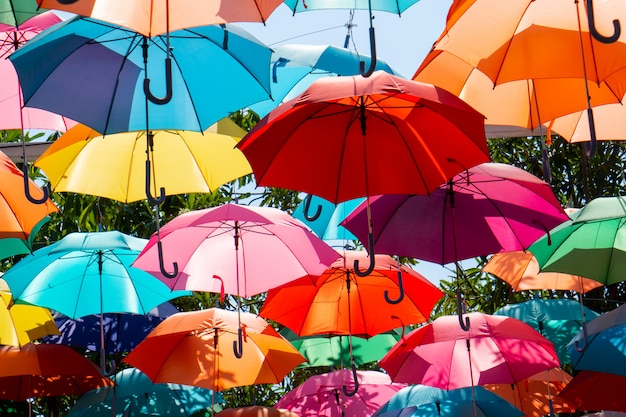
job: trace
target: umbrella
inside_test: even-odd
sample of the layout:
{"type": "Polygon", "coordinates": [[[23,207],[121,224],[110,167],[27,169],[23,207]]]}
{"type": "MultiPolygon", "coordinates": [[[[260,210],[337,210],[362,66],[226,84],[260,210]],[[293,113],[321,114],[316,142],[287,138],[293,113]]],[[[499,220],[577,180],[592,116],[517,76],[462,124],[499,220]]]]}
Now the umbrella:
{"type": "Polygon", "coordinates": [[[492,393],[483,387],[475,387],[472,394],[472,388],[461,388],[448,390],[422,385],[414,385],[403,388],[395,394],[372,415],[376,417],[398,415],[405,409],[413,410],[406,416],[419,417],[433,416],[448,417],[458,417],[470,415],[475,410],[478,417],[520,417],[524,414],[513,405],[497,395],[492,393]]]}
{"type": "Polygon", "coordinates": [[[37,204],[29,201],[24,193],[23,182],[27,181],[33,195],[39,198],[44,195],[42,190],[31,180],[21,172],[5,153],[0,152],[0,238],[17,238],[27,242],[31,233],[42,225],[41,221],[50,214],[59,211],[50,199],[46,199],[43,204],[37,204]]]}
{"type": "Polygon", "coordinates": [[[577,411],[588,410],[606,410],[626,412],[626,399],[623,395],[624,389],[626,389],[626,377],[611,373],[583,370],[576,374],[572,380],[567,385],[559,394],[559,396],[574,405],[577,411]]]}
{"type": "Polygon", "coordinates": [[[203,131],[218,120],[247,105],[267,98],[270,90],[269,69],[271,50],[240,28],[232,25],[212,25],[174,31],[169,34],[169,45],[165,36],[145,37],[136,32],[113,24],[77,16],[64,21],[38,37],[37,42],[30,42],[10,56],[21,83],[26,106],[50,110],[84,124],[103,134],[131,131],[169,129],[203,131]],[[147,100],[144,88],[145,80],[161,87],[167,79],[171,79],[171,96],[169,101],[147,100]],[[171,78],[162,67],[162,60],[171,52],[171,78]],[[144,63],[144,49],[147,56],[144,63]]]}
{"type": "Polygon", "coordinates": [[[138,415],[186,417],[215,405],[221,408],[221,404],[225,403],[223,396],[208,389],[179,384],[161,383],[154,383],[144,374],[136,368],[127,368],[110,377],[116,385],[103,387],[86,393],[80,397],[68,414],[68,417],[98,417],[123,416],[128,417],[138,415]]]}
{"type": "Polygon", "coordinates": [[[570,341],[582,328],[583,323],[590,319],[595,319],[599,314],[583,305],[578,301],[571,299],[546,299],[535,298],[519,303],[509,304],[497,310],[492,314],[512,317],[527,323],[553,343],[561,364],[572,363],[565,347],[570,341]]]}
{"type": "Polygon", "coordinates": [[[271,325],[263,319],[251,313],[229,311],[213,308],[210,309],[178,313],[161,322],[123,361],[141,370],[154,382],[167,382],[185,384],[220,391],[228,388],[249,385],[280,382],[287,373],[305,360],[289,342],[277,333],[271,325]],[[241,337],[244,328],[246,337],[241,337]]]}
{"type": "Polygon", "coordinates": [[[78,1],[56,0],[37,0],[42,7],[70,12],[127,27],[146,36],[155,36],[174,30],[206,25],[212,25],[237,22],[264,22],[282,2],[281,0],[249,0],[244,2],[218,1],[207,2],[202,0],[189,1],[149,0],[134,0],[127,3],[124,8],[105,0],[84,0],[78,1]]]}
{"type": "MultiPolygon", "coordinates": [[[[300,337],[286,327],[278,332],[289,341],[307,360],[298,368],[327,366],[340,367],[351,363],[349,337],[340,335],[336,336],[330,335],[306,336],[300,337]]],[[[395,330],[388,332],[382,333],[369,338],[352,337],[352,358],[356,366],[377,361],[399,340],[400,334],[395,330]]]]}
{"type": "MultiPolygon", "coordinates": [[[[14,67],[8,59],[4,59],[42,31],[55,24],[61,22],[60,17],[51,11],[37,14],[35,0],[20,3],[32,3],[33,8],[32,14],[28,13],[29,18],[24,20],[23,15],[0,11],[0,52],[0,78],[4,87],[0,90],[0,129],[4,130],[17,129],[47,129],[57,131],[65,131],[75,123],[64,117],[51,112],[33,108],[23,108],[20,84],[14,67]],[[15,17],[19,24],[2,22],[9,16],[15,17]]],[[[13,2],[4,2],[1,7],[6,7],[13,2]]]]}
{"type": "Polygon", "coordinates": [[[586,370],[619,374],[626,377],[626,346],[623,342],[626,338],[626,307],[623,305],[615,309],[605,313],[592,320],[576,335],[572,339],[566,347],[571,357],[573,370],[586,370]]]}
{"type": "Polygon", "coordinates": [[[3,2],[0,6],[0,23],[17,27],[29,19],[47,10],[40,8],[38,2],[35,0],[11,0],[13,1],[3,2]]]}
{"type": "MultiPolygon", "coordinates": [[[[96,195],[127,203],[146,198],[145,144],[147,135],[144,131],[119,133],[104,136],[84,125],[77,125],[61,136],[35,161],[35,165],[42,169],[50,181],[54,192],[71,192],[96,195]]],[[[175,131],[160,130],[151,132],[150,140],[155,148],[150,158],[154,171],[152,181],[156,189],[165,188],[168,195],[192,193],[210,193],[229,181],[251,173],[251,167],[241,152],[234,147],[239,138],[211,132],[175,131]]]]}
{"type": "Polygon", "coordinates": [[[0,345],[21,346],[48,335],[56,335],[60,334],[49,310],[41,307],[28,305],[14,304],[10,290],[4,279],[0,279],[0,345]]]}
{"type": "Polygon", "coordinates": [[[114,385],[111,380],[101,375],[95,364],[69,347],[60,345],[37,344],[29,343],[20,348],[7,346],[0,346],[0,398],[18,401],[23,401],[29,398],[40,397],[70,395],[80,395],[99,387],[114,385]]]}
{"type": "Polygon", "coordinates": [[[95,352],[101,351],[100,328],[100,322],[102,321],[104,336],[104,352],[108,355],[129,352],[135,347],[161,322],[168,317],[180,311],[171,304],[167,302],[152,309],[145,314],[109,313],[90,315],[72,319],[58,312],[54,312],[54,321],[58,327],[58,335],[44,338],[45,343],[54,343],[86,348],[95,352]]]}
{"type": "Polygon", "coordinates": [[[355,236],[341,225],[341,221],[351,213],[365,199],[359,198],[335,204],[319,197],[311,195],[307,195],[294,211],[293,216],[303,222],[310,228],[320,237],[325,240],[356,240],[355,236]],[[310,208],[313,204],[315,209],[310,208]]]}
{"type": "MultiPolygon", "coordinates": [[[[482,115],[448,92],[431,85],[406,80],[382,71],[376,71],[370,78],[360,76],[328,77],[318,80],[297,97],[279,106],[259,122],[237,145],[249,160],[258,185],[273,186],[303,191],[323,198],[334,203],[380,194],[414,193],[419,194],[429,193],[466,167],[489,160],[482,115]],[[292,162],[297,159],[299,163],[297,169],[292,162]]],[[[367,275],[368,271],[358,270],[359,274],[367,275]]]]}
{"type": "MultiPolygon", "coordinates": [[[[624,114],[624,102],[593,106],[594,122],[594,126],[597,140],[626,140],[624,133],[626,129],[624,114]]],[[[570,143],[587,142],[591,140],[590,134],[589,121],[584,111],[580,111],[556,118],[550,121],[549,127],[570,143]]]]}
{"type": "Polygon", "coordinates": [[[595,280],[575,275],[565,273],[540,271],[538,261],[530,251],[511,251],[509,252],[503,252],[494,254],[481,270],[490,273],[511,285],[512,289],[516,291],[545,289],[578,291],[580,293],[585,293],[595,288],[602,286],[602,283],[595,280]]]}
{"type": "Polygon", "coordinates": [[[286,409],[273,408],[255,405],[256,406],[251,406],[225,409],[215,415],[217,417],[300,417],[296,414],[286,409]]]}
{"type": "Polygon", "coordinates": [[[380,366],[387,371],[394,381],[428,385],[448,390],[479,385],[498,383],[513,383],[545,370],[560,366],[553,344],[527,324],[510,317],[490,315],[476,312],[468,313],[471,325],[468,331],[459,328],[456,316],[440,316],[432,322],[414,330],[404,338],[381,359],[380,366]]]}
{"type": "Polygon", "coordinates": [[[553,416],[557,413],[574,413],[576,410],[573,405],[557,395],[573,380],[571,375],[559,368],[555,368],[546,371],[540,372],[530,377],[512,384],[489,384],[484,386],[484,388],[502,397],[523,411],[525,416],[530,417],[541,417],[547,415],[553,416]]]}
{"type": "Polygon", "coordinates": [[[341,389],[347,384],[353,386],[355,382],[351,382],[350,370],[339,370],[310,377],[285,395],[276,403],[275,407],[288,409],[302,417],[324,416],[333,417],[345,416],[350,417],[371,415],[394,394],[407,385],[399,383],[393,383],[387,374],[377,371],[357,371],[358,390],[355,396],[346,396],[341,389]]]}
{"type": "MultiPolygon", "coordinates": [[[[250,108],[261,117],[265,116],[282,102],[287,101],[299,94],[317,79],[330,76],[351,76],[360,74],[360,62],[364,61],[369,67],[370,57],[358,54],[348,49],[332,45],[287,44],[277,46],[273,48],[271,69],[272,73],[271,98],[250,106],[250,108]]],[[[393,70],[382,60],[376,60],[375,69],[395,74],[393,70]]]]}
{"type": "Polygon", "coordinates": [[[24,255],[32,253],[34,244],[38,233],[42,226],[50,220],[51,217],[45,216],[31,229],[27,239],[17,238],[0,238],[0,259],[3,259],[18,255],[24,255]]]}

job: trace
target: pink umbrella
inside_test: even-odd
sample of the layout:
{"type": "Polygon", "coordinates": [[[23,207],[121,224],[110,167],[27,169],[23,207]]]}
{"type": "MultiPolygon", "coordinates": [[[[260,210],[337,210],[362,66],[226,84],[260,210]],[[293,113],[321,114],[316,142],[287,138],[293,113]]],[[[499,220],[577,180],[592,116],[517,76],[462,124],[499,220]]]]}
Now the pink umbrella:
{"type": "Polygon", "coordinates": [[[494,316],[476,312],[468,314],[471,325],[467,332],[459,327],[455,316],[441,316],[429,324],[414,330],[392,348],[380,361],[380,366],[387,371],[394,381],[427,385],[448,390],[453,389],[486,384],[514,383],[542,371],[560,366],[553,344],[530,326],[519,320],[505,316],[494,316]]]}
{"type": "Polygon", "coordinates": [[[377,371],[357,371],[358,385],[359,389],[354,396],[348,396],[343,393],[342,386],[353,384],[351,370],[340,370],[313,376],[288,393],[276,403],[275,408],[289,409],[301,417],[316,417],[320,416],[337,417],[367,416],[371,415],[407,384],[393,383],[388,375],[377,371]]]}

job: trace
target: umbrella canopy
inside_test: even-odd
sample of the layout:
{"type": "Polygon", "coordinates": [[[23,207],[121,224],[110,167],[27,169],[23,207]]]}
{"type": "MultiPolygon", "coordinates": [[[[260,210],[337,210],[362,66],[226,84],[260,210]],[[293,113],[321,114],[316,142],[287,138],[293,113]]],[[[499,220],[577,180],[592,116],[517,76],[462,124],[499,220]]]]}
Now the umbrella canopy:
{"type": "MultiPolygon", "coordinates": [[[[61,136],[36,160],[35,165],[42,169],[50,181],[54,192],[71,192],[95,195],[127,203],[145,199],[146,172],[145,168],[147,132],[127,132],[104,136],[84,125],[77,125],[61,136]]],[[[154,174],[150,181],[154,189],[166,188],[167,195],[193,193],[210,193],[229,181],[251,173],[251,167],[241,152],[234,147],[240,138],[211,132],[175,131],[160,130],[149,133],[153,148],[150,158],[154,174]]]]}
{"type": "Polygon", "coordinates": [[[200,0],[190,1],[148,0],[134,0],[126,2],[124,7],[119,7],[105,0],[70,1],[58,0],[36,0],[43,7],[70,12],[127,27],[146,36],[154,36],[163,34],[170,31],[198,26],[238,22],[265,22],[268,17],[282,2],[281,0],[248,0],[244,2],[217,1],[209,2],[200,0]]]}
{"type": "Polygon", "coordinates": [[[232,408],[224,409],[224,410],[216,414],[216,417],[299,417],[298,415],[289,410],[283,409],[260,406],[246,406],[248,407],[232,408]]]}
{"type": "Polygon", "coordinates": [[[573,404],[558,396],[561,391],[569,384],[572,379],[571,375],[559,368],[555,368],[550,370],[540,372],[530,377],[512,384],[489,384],[484,386],[484,388],[502,397],[523,411],[524,415],[528,417],[541,417],[547,415],[554,415],[554,413],[574,413],[576,409],[573,404]]]}
{"type": "Polygon", "coordinates": [[[380,366],[387,371],[394,381],[421,384],[449,390],[458,388],[495,383],[513,383],[535,374],[540,371],[560,366],[553,344],[530,326],[514,318],[473,312],[466,315],[470,318],[470,330],[464,330],[460,327],[456,316],[440,316],[432,322],[414,330],[404,338],[381,359],[380,366]]]}
{"type": "Polygon", "coordinates": [[[598,317],[598,313],[582,305],[578,301],[571,299],[543,299],[535,298],[524,302],[507,305],[497,310],[492,314],[512,317],[527,323],[553,343],[561,364],[567,364],[571,362],[566,346],[576,334],[581,331],[583,323],[598,317]]]}
{"type": "Polygon", "coordinates": [[[130,266],[148,241],[114,231],[86,233],[77,232],[69,234],[59,241],[36,251],[21,260],[7,271],[3,277],[11,289],[16,303],[26,303],[48,307],[72,318],[82,317],[87,315],[118,312],[141,314],[147,313],[156,306],[179,296],[190,295],[187,291],[172,291],[157,279],[146,272],[130,266]]]}
{"type": "MultiPolygon", "coordinates": [[[[595,135],[597,140],[626,140],[626,121],[624,117],[624,102],[593,106],[595,135]]],[[[550,121],[549,127],[570,143],[587,142],[591,140],[589,122],[586,112],[582,111],[566,115],[550,121]]]]}
{"type": "Polygon", "coordinates": [[[503,252],[494,254],[482,269],[482,272],[490,273],[511,285],[512,289],[516,291],[546,289],[576,291],[580,293],[585,293],[595,288],[602,286],[602,283],[595,280],[575,275],[565,273],[540,271],[538,261],[530,251],[512,251],[510,252],[503,252]]]}
{"type": "Polygon", "coordinates": [[[305,275],[318,275],[341,255],[312,233],[300,222],[285,212],[275,208],[247,206],[232,203],[211,208],[187,212],[170,221],[161,228],[160,237],[155,234],[134,262],[134,266],[149,272],[167,284],[170,288],[231,294],[246,297],[258,294],[305,275]],[[179,267],[179,274],[174,278],[166,278],[159,267],[159,242],[161,242],[165,262],[175,262],[179,267]]]}
{"type": "Polygon", "coordinates": [[[54,312],[54,322],[58,327],[57,336],[51,336],[44,339],[46,343],[53,343],[85,348],[95,352],[101,351],[100,323],[102,323],[104,335],[104,351],[107,355],[118,354],[131,351],[135,347],[161,322],[168,317],[180,311],[171,304],[167,302],[152,309],[145,314],[109,313],[83,316],[74,320],[58,312],[54,312]]]}
{"type": "Polygon", "coordinates": [[[355,395],[351,396],[344,395],[343,389],[347,386],[355,386],[349,370],[339,370],[310,377],[301,384],[286,394],[276,403],[275,407],[288,409],[302,417],[324,416],[335,417],[345,416],[347,417],[371,415],[394,394],[407,385],[399,383],[393,383],[387,374],[376,371],[357,371],[358,389],[355,395]]]}
{"type": "Polygon", "coordinates": [[[69,347],[60,345],[36,344],[28,343],[21,348],[4,346],[0,346],[0,398],[18,401],[23,401],[29,398],[68,395],[80,395],[99,387],[114,385],[110,379],[102,376],[95,364],[69,347]]]}
{"type": "Polygon", "coordinates": [[[448,390],[422,385],[414,385],[404,388],[395,394],[373,414],[373,417],[401,415],[402,410],[408,409],[412,410],[406,416],[421,417],[431,416],[452,417],[458,417],[472,415],[475,403],[476,409],[476,415],[482,417],[520,417],[524,414],[513,405],[497,395],[493,394],[483,387],[468,388],[461,388],[448,390]]]}
{"type": "Polygon", "coordinates": [[[626,249],[623,245],[622,231],[626,231],[622,226],[626,223],[626,198],[618,196],[616,197],[600,197],[592,200],[577,212],[576,218],[552,229],[549,233],[532,244],[528,249],[536,257],[542,271],[549,271],[575,274],[596,280],[605,285],[609,285],[624,280],[626,272],[624,268],[626,264],[626,249]]]}
{"type": "MultiPolygon", "coordinates": [[[[10,159],[7,155],[0,151],[0,239],[7,238],[17,238],[26,241],[34,230],[41,226],[40,222],[48,215],[59,210],[49,198],[42,204],[33,203],[28,200],[24,192],[24,178],[23,174],[10,159]]],[[[43,192],[32,180],[28,179],[29,186],[32,194],[35,198],[43,197],[43,192]]]]}
{"type": "MultiPolygon", "coordinates": [[[[252,111],[263,117],[280,104],[293,98],[307,88],[317,79],[330,76],[351,76],[360,74],[360,62],[364,62],[369,66],[371,62],[371,58],[348,49],[330,45],[287,44],[274,47],[272,55],[272,69],[271,98],[249,106],[252,111]]],[[[377,60],[375,64],[376,70],[382,70],[394,74],[395,72],[382,60],[377,60]]]]}
{"type": "Polygon", "coordinates": [[[622,394],[626,388],[626,376],[594,371],[583,370],[576,374],[572,380],[567,385],[559,394],[559,396],[574,405],[577,410],[608,410],[613,411],[626,412],[626,400],[622,394]]]}
{"type": "Polygon", "coordinates": [[[409,267],[401,267],[388,255],[376,255],[376,265],[371,273],[366,276],[361,277],[354,273],[353,265],[355,260],[364,260],[368,255],[363,251],[345,251],[343,257],[336,261],[323,273],[318,277],[304,277],[274,289],[270,289],[259,315],[282,324],[301,336],[326,334],[370,337],[406,325],[427,322],[434,306],[444,295],[435,285],[409,267]],[[400,290],[398,275],[402,276],[404,297],[396,304],[382,304],[385,300],[385,295],[395,298],[400,290]]]}
{"type": "Polygon", "coordinates": [[[41,338],[48,335],[59,335],[60,332],[55,323],[49,310],[41,307],[29,305],[13,304],[12,294],[5,280],[0,278],[0,345],[21,346],[41,338]]]}
{"type": "Polygon", "coordinates": [[[161,35],[149,38],[110,23],[77,16],[56,25],[53,29],[38,37],[37,42],[25,45],[10,57],[20,80],[26,106],[50,110],[89,126],[102,134],[144,130],[162,130],[169,129],[203,131],[218,120],[252,103],[269,97],[269,65],[271,50],[240,28],[230,25],[217,25],[203,26],[171,32],[168,37],[161,35]],[[170,90],[161,100],[148,90],[151,83],[156,94],[170,90]],[[169,57],[172,71],[163,68],[163,61],[169,57]],[[144,44],[147,57],[144,64],[144,44]]]}
{"type": "Polygon", "coordinates": [[[39,14],[41,10],[36,12],[36,0],[30,0],[21,4],[29,3],[33,5],[32,14],[24,10],[27,16],[33,16],[24,21],[22,13],[13,14],[7,11],[3,12],[1,8],[17,2],[4,2],[0,7],[0,22],[4,21],[10,17],[15,18],[19,25],[14,22],[4,24],[0,23],[0,55],[0,78],[4,87],[0,90],[0,129],[4,130],[15,129],[48,129],[56,131],[65,131],[76,123],[62,116],[43,110],[31,108],[24,108],[19,81],[14,67],[8,59],[4,59],[14,52],[24,44],[45,29],[61,21],[58,15],[50,11],[39,14]]]}
{"type": "MultiPolygon", "coordinates": [[[[375,247],[381,252],[420,259],[444,265],[448,263],[499,252],[525,249],[548,230],[569,219],[554,194],[549,184],[522,169],[502,163],[484,163],[468,169],[440,186],[429,195],[382,195],[371,198],[370,207],[375,247]]],[[[368,240],[367,206],[362,204],[341,223],[364,243],[368,240]]]]}
{"type": "Polygon", "coordinates": [[[0,6],[0,23],[16,27],[22,24],[22,23],[35,16],[46,11],[45,9],[40,8],[37,0],[13,0],[4,2],[0,6]]]}
{"type": "Polygon", "coordinates": [[[279,106],[259,122],[237,145],[249,160],[258,185],[280,187],[311,193],[334,203],[372,195],[388,193],[428,193],[468,166],[472,166],[490,159],[484,132],[484,118],[458,98],[437,87],[404,79],[382,71],[376,71],[371,77],[353,76],[323,78],[316,81],[297,97],[279,106]]]}
{"type": "Polygon", "coordinates": [[[626,306],[621,306],[603,314],[589,322],[586,327],[573,338],[566,347],[571,357],[574,370],[586,370],[620,374],[626,378],[626,347],[623,341],[626,336],[626,306]]]}
{"type": "Polygon", "coordinates": [[[317,196],[309,195],[296,207],[293,213],[294,217],[300,220],[315,232],[318,236],[324,240],[341,240],[345,242],[347,240],[356,240],[355,236],[339,224],[365,199],[359,198],[336,204],[330,202],[317,196]]]}
{"type": "Polygon", "coordinates": [[[202,387],[218,391],[233,387],[258,384],[277,383],[296,366],[305,361],[304,357],[265,320],[251,313],[229,311],[213,308],[204,310],[177,313],[163,320],[123,361],[141,370],[154,382],[170,382],[202,387]],[[238,338],[241,350],[238,355],[234,348],[238,338]],[[245,335],[242,339],[242,330],[245,335]]]}
{"type": "Polygon", "coordinates": [[[45,216],[31,229],[27,239],[17,238],[0,238],[0,259],[3,259],[18,255],[26,255],[32,253],[34,243],[38,233],[42,226],[50,220],[51,217],[45,216]]]}
{"type": "Polygon", "coordinates": [[[378,0],[374,0],[370,2],[363,0],[356,0],[349,3],[350,4],[339,1],[304,0],[286,0],[285,2],[294,13],[313,10],[336,9],[353,9],[366,10],[370,8],[373,10],[378,10],[391,13],[395,13],[399,15],[415,3],[419,0],[404,0],[398,1],[378,0]]]}
{"type": "Polygon", "coordinates": [[[70,410],[67,417],[83,417],[138,416],[142,415],[159,416],[186,417],[215,405],[225,403],[223,396],[208,389],[185,385],[165,383],[154,383],[144,374],[136,368],[127,368],[111,376],[116,386],[99,388],[84,394],[70,410]]]}

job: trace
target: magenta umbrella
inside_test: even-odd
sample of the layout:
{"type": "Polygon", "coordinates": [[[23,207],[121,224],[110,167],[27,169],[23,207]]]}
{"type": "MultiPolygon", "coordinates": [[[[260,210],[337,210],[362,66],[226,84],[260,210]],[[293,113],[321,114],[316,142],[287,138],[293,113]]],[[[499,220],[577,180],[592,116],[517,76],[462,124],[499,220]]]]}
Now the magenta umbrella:
{"type": "Polygon", "coordinates": [[[339,370],[310,377],[300,385],[289,392],[276,403],[275,408],[287,409],[302,417],[315,417],[370,416],[406,385],[402,383],[393,383],[387,374],[376,371],[357,371],[358,385],[359,389],[354,396],[348,396],[343,393],[342,386],[353,384],[351,370],[339,370]]]}
{"type": "Polygon", "coordinates": [[[426,385],[448,390],[459,388],[489,384],[515,383],[539,372],[561,366],[552,343],[529,325],[515,318],[504,316],[496,316],[474,312],[468,314],[471,325],[468,331],[461,330],[455,316],[441,316],[429,324],[415,329],[393,347],[380,361],[380,366],[388,372],[393,381],[426,385]]]}

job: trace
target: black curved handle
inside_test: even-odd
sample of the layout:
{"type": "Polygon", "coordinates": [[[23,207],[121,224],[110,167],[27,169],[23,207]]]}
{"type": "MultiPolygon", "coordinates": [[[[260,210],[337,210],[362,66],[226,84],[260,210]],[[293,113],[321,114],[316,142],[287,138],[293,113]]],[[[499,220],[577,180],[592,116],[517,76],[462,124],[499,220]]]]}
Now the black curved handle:
{"type": "Polygon", "coordinates": [[[146,196],[148,201],[153,205],[158,205],[162,204],[165,200],[166,195],[165,194],[165,188],[163,187],[160,188],[160,194],[158,198],[153,197],[151,193],[151,163],[148,158],[146,161],[146,171],[145,190],[146,196]]]}
{"type": "Polygon", "coordinates": [[[581,346],[578,342],[581,340],[575,340],[574,343],[574,347],[577,352],[582,352],[587,348],[588,344],[588,335],[587,331],[586,322],[584,321],[582,322],[583,338],[583,343],[581,346]]]}
{"type": "Polygon", "coordinates": [[[469,331],[470,327],[470,322],[469,317],[463,316],[464,312],[463,306],[462,303],[463,303],[461,294],[460,290],[457,290],[456,296],[457,306],[457,313],[459,321],[460,327],[465,331],[469,331]]]}
{"type": "Polygon", "coordinates": [[[357,259],[354,260],[353,268],[356,275],[362,277],[368,276],[373,271],[375,266],[374,245],[374,237],[372,232],[369,232],[368,235],[369,248],[370,266],[364,271],[359,270],[359,260],[357,259]]]}
{"type": "Polygon", "coordinates": [[[241,328],[239,328],[238,331],[238,341],[233,341],[233,348],[234,354],[238,359],[242,358],[243,350],[243,333],[241,328]]]}
{"type": "Polygon", "coordinates": [[[167,272],[164,265],[162,243],[159,239],[159,241],[157,241],[157,247],[159,264],[160,270],[163,275],[168,278],[175,278],[178,274],[179,271],[177,262],[173,262],[173,266],[174,270],[172,273],[167,272]]]}
{"type": "Polygon", "coordinates": [[[22,166],[24,186],[24,190],[26,198],[33,204],[43,204],[49,199],[50,191],[48,183],[42,188],[43,194],[42,198],[38,199],[32,196],[30,192],[30,188],[28,170],[28,165],[25,161],[22,166]]]}
{"type": "Polygon", "coordinates": [[[592,108],[588,108],[587,111],[589,125],[590,133],[590,141],[585,143],[585,151],[588,158],[592,158],[595,156],[597,148],[597,143],[595,123],[592,108]]]}
{"type": "Polygon", "coordinates": [[[621,27],[620,22],[616,19],[613,20],[614,33],[610,36],[605,36],[599,33],[596,28],[595,23],[594,13],[593,6],[593,0],[586,0],[588,22],[589,30],[593,37],[600,42],[608,44],[617,42],[621,34],[621,27]]]}
{"type": "Polygon", "coordinates": [[[147,98],[152,102],[158,105],[163,105],[168,103],[172,98],[172,65],[171,58],[165,58],[165,72],[166,90],[166,94],[163,98],[159,98],[153,95],[150,90],[150,78],[144,78],[143,86],[144,92],[147,98]]]}
{"type": "Polygon", "coordinates": [[[308,221],[313,221],[317,220],[320,216],[322,211],[322,206],[318,205],[314,214],[312,215],[309,214],[310,210],[310,206],[312,198],[312,195],[308,194],[304,199],[303,214],[304,218],[308,221]]]}
{"type": "Polygon", "coordinates": [[[398,279],[399,295],[397,299],[390,299],[388,290],[385,290],[384,293],[385,301],[389,304],[398,304],[403,300],[404,296],[404,291],[402,274],[401,270],[398,270],[398,279]]]}
{"type": "Polygon", "coordinates": [[[358,392],[359,386],[358,378],[357,374],[356,365],[352,362],[351,367],[352,373],[354,381],[354,388],[350,391],[348,391],[347,387],[344,385],[342,385],[342,390],[345,396],[353,396],[358,392]]]}
{"type": "Polygon", "coordinates": [[[368,77],[372,75],[375,70],[377,63],[376,48],[375,35],[375,31],[373,27],[369,27],[370,47],[370,53],[371,59],[369,68],[365,71],[365,62],[360,60],[360,74],[364,77],[368,77]]]}

